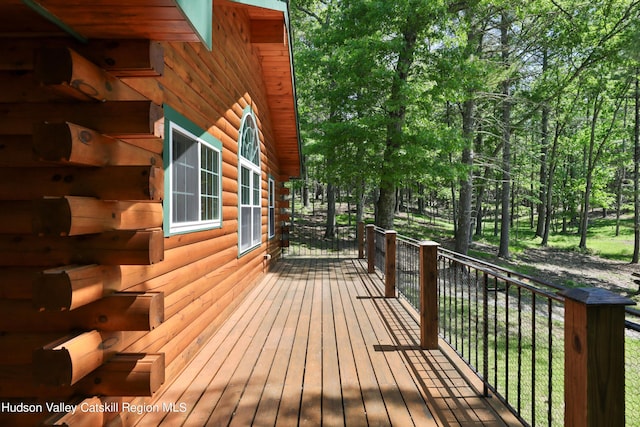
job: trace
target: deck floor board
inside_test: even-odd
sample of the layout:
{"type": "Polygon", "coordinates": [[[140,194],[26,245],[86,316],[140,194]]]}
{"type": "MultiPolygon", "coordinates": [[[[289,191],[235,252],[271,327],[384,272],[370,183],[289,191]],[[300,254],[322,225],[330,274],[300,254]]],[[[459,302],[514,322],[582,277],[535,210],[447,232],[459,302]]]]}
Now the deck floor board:
{"type": "Polygon", "coordinates": [[[399,299],[384,299],[382,283],[376,275],[368,275],[361,260],[342,260],[305,258],[280,260],[275,267],[249,294],[237,309],[176,379],[159,390],[155,404],[182,404],[186,412],[149,412],[138,421],[137,426],[287,426],[494,426],[517,425],[514,418],[502,419],[486,399],[482,398],[447,351],[419,349],[419,330],[414,315],[399,299]]]}

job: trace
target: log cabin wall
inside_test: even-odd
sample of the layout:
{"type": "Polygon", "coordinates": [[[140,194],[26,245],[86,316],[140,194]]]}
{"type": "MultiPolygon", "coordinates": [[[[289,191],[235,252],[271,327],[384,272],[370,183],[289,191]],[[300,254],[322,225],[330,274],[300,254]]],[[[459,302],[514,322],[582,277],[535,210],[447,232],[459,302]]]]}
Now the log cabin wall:
{"type": "Polygon", "coordinates": [[[262,75],[262,65],[251,37],[251,19],[246,9],[225,1],[214,4],[212,51],[196,41],[172,41],[93,39],[83,44],[65,35],[0,38],[0,307],[0,401],[10,405],[32,404],[36,410],[23,412],[17,405],[0,412],[0,425],[36,425],[43,423],[131,424],[139,414],[115,411],[124,403],[152,404],[154,393],[181,371],[281,252],[281,223],[287,220],[284,182],[291,176],[278,151],[271,110],[262,75]],[[171,235],[162,229],[169,194],[165,194],[165,114],[170,109],[221,143],[222,177],[222,225],[214,229],[171,235]],[[261,172],[262,244],[253,250],[239,254],[238,139],[242,116],[248,108],[254,112],[260,135],[261,172]],[[105,412],[72,415],[46,407],[51,401],[104,406],[105,412]],[[276,207],[275,238],[268,238],[269,179],[274,180],[276,207]]]}

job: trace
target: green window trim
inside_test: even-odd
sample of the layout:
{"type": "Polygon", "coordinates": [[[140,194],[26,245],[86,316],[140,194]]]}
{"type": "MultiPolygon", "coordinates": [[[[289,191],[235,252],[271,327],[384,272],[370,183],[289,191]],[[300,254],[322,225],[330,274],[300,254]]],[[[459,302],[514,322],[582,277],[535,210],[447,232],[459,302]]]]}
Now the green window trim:
{"type": "Polygon", "coordinates": [[[275,181],[273,177],[269,176],[268,183],[268,235],[269,239],[275,238],[276,232],[275,234],[276,225],[276,211],[275,207],[276,203],[276,190],[275,181]]]}
{"type": "Polygon", "coordinates": [[[216,138],[167,105],[164,105],[165,118],[163,159],[165,176],[164,185],[165,198],[164,203],[163,227],[165,236],[188,233],[222,227],[222,143],[216,138]],[[177,151],[181,151],[181,158],[175,158],[177,151]]]}

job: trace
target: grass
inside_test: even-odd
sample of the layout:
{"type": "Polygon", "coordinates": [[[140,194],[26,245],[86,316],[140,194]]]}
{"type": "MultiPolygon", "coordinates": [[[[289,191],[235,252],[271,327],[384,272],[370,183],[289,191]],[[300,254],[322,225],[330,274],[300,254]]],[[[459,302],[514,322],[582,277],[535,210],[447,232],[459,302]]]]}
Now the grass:
{"type": "MultiPolygon", "coordinates": [[[[627,216],[620,219],[620,231],[618,236],[615,232],[616,226],[616,218],[594,218],[590,220],[587,236],[587,248],[586,252],[606,259],[630,262],[633,252],[633,217],[627,216]]],[[[419,239],[429,239],[439,241],[452,240],[454,233],[453,223],[449,220],[434,218],[413,213],[408,216],[404,214],[396,218],[396,229],[400,234],[419,239]]],[[[535,235],[535,231],[529,227],[528,220],[516,220],[510,231],[510,253],[516,255],[530,249],[540,247],[542,239],[535,235]]],[[[550,233],[548,246],[556,249],[585,252],[579,248],[580,237],[577,228],[573,228],[564,233],[558,231],[550,233]]],[[[482,235],[473,237],[474,241],[496,247],[499,247],[499,235],[493,235],[494,226],[493,219],[485,220],[482,235]]],[[[491,257],[478,251],[471,255],[483,258],[491,257]]]]}
{"type": "MultiPolygon", "coordinates": [[[[489,291],[486,318],[487,334],[486,343],[483,338],[484,312],[482,301],[482,280],[476,282],[474,273],[462,279],[464,284],[442,289],[439,306],[441,334],[481,375],[485,375],[490,384],[529,424],[546,425],[550,416],[552,426],[563,426],[564,379],[563,336],[563,321],[555,315],[551,316],[546,298],[536,298],[534,307],[532,295],[526,289],[520,293],[513,286],[507,291],[489,291]],[[483,349],[487,345],[486,360],[487,372],[483,371],[485,358],[483,349]]],[[[460,277],[456,275],[447,277],[440,285],[457,283],[460,277]]],[[[550,302],[556,315],[561,308],[555,302],[550,302]]]]}
{"type": "MultiPolygon", "coordinates": [[[[633,253],[633,218],[623,218],[620,222],[620,234],[615,236],[616,222],[615,218],[595,218],[590,221],[587,237],[587,248],[586,252],[607,259],[623,261],[630,261],[633,253]]],[[[529,228],[528,224],[519,221],[511,230],[510,237],[510,252],[517,254],[527,249],[540,247],[542,238],[535,236],[535,231],[529,228]]],[[[577,229],[572,229],[565,233],[557,232],[551,233],[549,237],[548,246],[552,248],[570,251],[584,251],[579,248],[580,238],[577,229]]],[[[499,246],[499,236],[494,236],[492,232],[485,232],[478,241],[492,245],[499,246]]],[[[491,231],[494,226],[491,224],[491,231]]]]}
{"type": "Polygon", "coordinates": [[[625,373],[626,391],[625,389],[626,405],[625,411],[626,419],[626,424],[635,426],[640,425],[640,396],[637,391],[640,389],[640,362],[637,357],[640,353],[640,337],[636,336],[632,337],[628,335],[625,340],[625,348],[626,364],[625,373]]]}

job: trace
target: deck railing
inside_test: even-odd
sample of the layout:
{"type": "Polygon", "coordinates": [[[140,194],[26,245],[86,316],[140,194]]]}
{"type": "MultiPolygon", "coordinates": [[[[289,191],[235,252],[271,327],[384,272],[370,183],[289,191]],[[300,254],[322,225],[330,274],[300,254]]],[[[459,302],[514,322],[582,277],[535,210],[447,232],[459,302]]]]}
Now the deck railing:
{"type": "Polygon", "coordinates": [[[553,289],[528,280],[520,275],[491,264],[445,250],[440,248],[438,259],[439,284],[438,290],[440,334],[481,377],[484,385],[483,394],[487,397],[491,391],[498,396],[524,421],[531,425],[560,426],[564,424],[564,396],[563,367],[564,331],[562,323],[564,300],[553,289]]]}
{"type": "Polygon", "coordinates": [[[320,224],[301,219],[295,219],[291,224],[286,227],[286,239],[288,246],[283,248],[283,256],[300,257],[321,257],[344,258],[353,258],[357,257],[357,232],[356,225],[336,225],[332,233],[327,234],[326,228],[326,224],[320,224]]]}
{"type": "Polygon", "coordinates": [[[396,284],[399,296],[405,299],[419,312],[420,310],[420,243],[419,241],[398,235],[396,245],[396,284]]]}
{"type": "Polygon", "coordinates": [[[374,241],[375,255],[374,257],[375,267],[384,275],[386,272],[385,260],[387,259],[386,254],[385,234],[385,230],[378,227],[374,227],[374,241]]]}
{"type": "MultiPolygon", "coordinates": [[[[385,261],[374,264],[384,266],[385,295],[405,298],[420,314],[421,328],[437,332],[483,380],[482,395],[497,395],[526,425],[626,425],[640,425],[640,399],[637,395],[640,385],[640,312],[626,308],[626,323],[624,306],[633,302],[610,292],[597,289],[568,289],[479,260],[440,248],[432,259],[433,266],[425,265],[424,243],[369,226],[367,236],[376,236],[375,254],[385,254],[385,261]],[[432,291],[426,291],[430,281],[427,276],[435,270],[437,274],[432,291]],[[395,250],[378,249],[378,240],[394,246],[395,250]],[[389,291],[389,283],[395,286],[389,291]]],[[[421,335],[426,336],[430,333],[421,331],[421,335]]]]}

